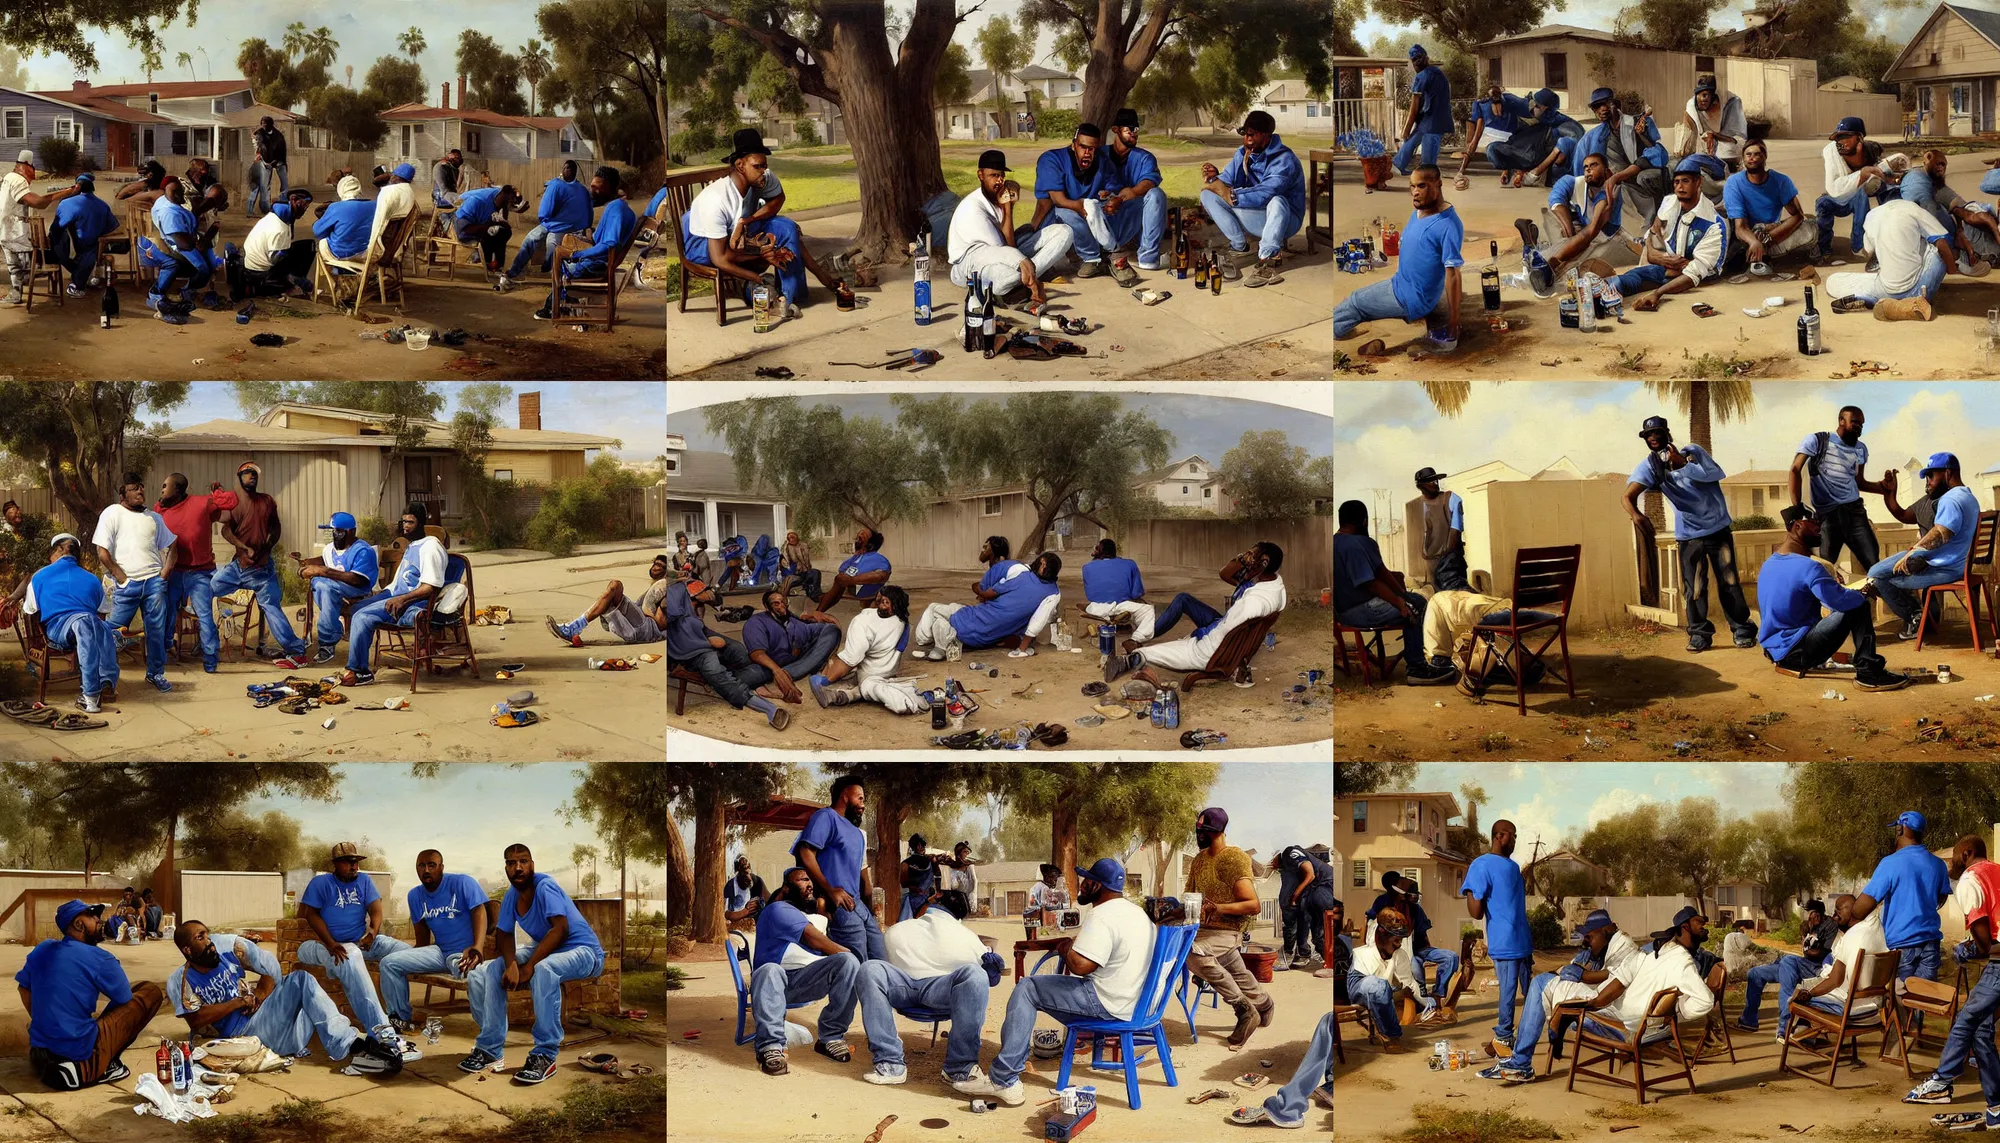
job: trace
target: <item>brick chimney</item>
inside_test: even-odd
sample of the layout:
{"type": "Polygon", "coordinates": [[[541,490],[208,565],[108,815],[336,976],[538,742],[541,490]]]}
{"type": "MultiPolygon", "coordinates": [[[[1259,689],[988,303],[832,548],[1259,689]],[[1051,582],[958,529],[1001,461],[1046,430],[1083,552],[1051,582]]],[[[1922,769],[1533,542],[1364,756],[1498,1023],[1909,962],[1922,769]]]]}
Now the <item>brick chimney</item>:
{"type": "Polygon", "coordinates": [[[451,84],[447,81],[441,84],[441,107],[448,110],[451,106],[451,84]]]}
{"type": "Polygon", "coordinates": [[[457,77],[457,90],[458,106],[461,110],[466,109],[467,105],[466,100],[466,83],[465,78],[462,74],[457,77]]]}
{"type": "Polygon", "coordinates": [[[518,427],[522,430],[538,431],[542,428],[540,409],[540,396],[538,391],[519,394],[517,402],[518,414],[518,427]]]}
{"type": "Polygon", "coordinates": [[[86,95],[90,93],[91,89],[91,83],[87,80],[73,80],[72,89],[73,94],[86,95]]]}

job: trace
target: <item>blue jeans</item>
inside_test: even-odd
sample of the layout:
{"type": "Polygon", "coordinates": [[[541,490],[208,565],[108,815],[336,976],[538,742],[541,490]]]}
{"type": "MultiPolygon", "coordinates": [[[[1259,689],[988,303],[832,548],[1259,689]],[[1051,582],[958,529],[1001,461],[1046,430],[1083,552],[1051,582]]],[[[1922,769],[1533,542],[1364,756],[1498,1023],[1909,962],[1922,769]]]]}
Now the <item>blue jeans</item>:
{"type": "MultiPolygon", "coordinates": [[[[764,234],[771,234],[776,244],[790,250],[794,256],[784,266],[777,269],[777,278],[785,300],[802,308],[807,304],[808,285],[802,237],[797,224],[790,219],[781,216],[770,220],[748,223],[745,228],[746,239],[764,234]]],[[[708,256],[706,240],[690,238],[683,232],[688,262],[698,265],[712,266],[708,256]]],[[[735,281],[742,286],[741,292],[746,301],[751,300],[754,283],[735,281]]]]}
{"type": "Polygon", "coordinates": [[[1394,991],[1387,981],[1350,970],[1347,983],[1350,1003],[1366,1008],[1377,1033],[1390,1040],[1401,1039],[1402,1028],[1396,1014],[1394,991]]]}
{"type": "MultiPolygon", "coordinates": [[[[821,627],[815,634],[813,640],[799,657],[787,663],[780,664],[790,678],[796,681],[819,671],[839,644],[842,634],[839,628],[830,625],[821,627]]],[[[737,678],[744,686],[753,690],[772,681],[773,677],[769,669],[753,661],[750,665],[735,672],[737,678]]]]}
{"type": "Polygon", "coordinates": [[[1309,1108],[1310,1092],[1321,1085],[1331,1083],[1331,1066],[1333,1057],[1334,1015],[1329,1011],[1320,1020],[1297,1070],[1291,1080],[1263,1102],[1263,1107],[1274,1122],[1289,1125],[1301,1122],[1309,1108]]]}
{"type": "Polygon", "coordinates": [[[873,960],[859,966],[859,1000],[871,1057],[878,1069],[903,1070],[905,1057],[901,1037],[896,1024],[896,1009],[912,1007],[951,1011],[951,1026],[943,1068],[946,1077],[964,1079],[977,1063],[989,996],[987,971],[979,964],[961,965],[946,975],[917,979],[885,960],[873,960]]]}
{"type": "Polygon", "coordinates": [[[1398,173],[1407,175],[1412,167],[1411,158],[1421,147],[1421,161],[1423,165],[1435,165],[1443,137],[1440,133],[1411,134],[1405,139],[1398,149],[1393,162],[1398,173]]]}
{"type": "Polygon", "coordinates": [[[1071,249],[1083,263],[1097,262],[1103,254],[1103,248],[1084,215],[1068,208],[1054,207],[1045,219],[1040,229],[1046,229],[1057,224],[1065,227],[1071,235],[1071,249]]]}
{"type": "Polygon", "coordinates": [[[1135,200],[1122,203],[1116,212],[1108,212],[1092,206],[1089,210],[1092,231],[1099,244],[1108,249],[1115,249],[1136,243],[1136,253],[1142,268],[1158,269],[1166,223],[1168,203],[1165,191],[1157,186],[1135,200]]]}
{"type": "Polygon", "coordinates": [[[1433,998],[1441,1001],[1448,995],[1449,985],[1460,967],[1460,961],[1456,954],[1437,946],[1430,946],[1421,952],[1412,954],[1414,970],[1418,978],[1418,983],[1422,985],[1426,965],[1436,966],[1436,981],[1429,994],[1433,998]]]}
{"type": "Polygon", "coordinates": [[[114,592],[113,610],[107,621],[114,629],[126,626],[136,613],[143,616],[146,669],[148,678],[162,677],[165,669],[166,647],[171,627],[167,601],[167,585],[164,579],[156,575],[142,580],[129,579],[114,592]]]}
{"type": "Polygon", "coordinates": [[[1832,611],[1806,632],[1779,664],[1789,669],[1808,671],[1826,662],[1851,638],[1855,647],[1853,662],[1858,667],[1872,665],[1881,668],[1885,663],[1876,652],[1872,610],[1865,605],[1846,612],[1832,611]]]}
{"type": "Polygon", "coordinates": [[[1512,1042],[1515,1049],[1512,1056],[1502,1062],[1507,1068],[1532,1070],[1534,1054],[1546,1025],[1547,1013],[1544,1002],[1544,990],[1558,978],[1556,973],[1541,973],[1531,980],[1521,1007],[1519,1020],[1512,1042]]]}
{"type": "Polygon", "coordinates": [[[167,610],[171,620],[167,637],[173,638],[172,626],[176,625],[184,603],[191,600],[198,624],[200,648],[205,668],[212,671],[217,665],[220,642],[214,616],[212,581],[215,569],[189,570],[175,568],[167,577],[167,610]]]}
{"type": "Polygon", "coordinates": [[[144,918],[144,930],[147,934],[157,937],[161,935],[161,922],[163,915],[163,909],[158,906],[147,906],[143,908],[144,918]]]}
{"type": "MultiPolygon", "coordinates": [[[[818,1041],[823,1044],[844,1037],[853,1019],[861,967],[853,954],[844,952],[818,958],[808,965],[790,970],[774,962],[758,967],[752,975],[750,988],[754,1025],[753,1051],[760,1053],[768,1048],[785,1046],[785,1013],[790,1006],[826,997],[818,1022],[818,1041]]],[[[538,1024],[541,1005],[537,1004],[538,1024]]]]}
{"type": "Polygon", "coordinates": [[[1744,1006],[1738,1022],[1740,1027],[1753,1031],[1759,1028],[1763,991],[1771,984],[1776,983],[1779,989],[1777,1008],[1781,1022],[1797,986],[1802,980],[1813,979],[1819,974],[1820,967],[1801,955],[1786,955],[1773,964],[1755,966],[1748,970],[1744,1006]]]}
{"type": "Polygon", "coordinates": [[[1190,619],[1197,629],[1208,626],[1222,618],[1222,614],[1196,596],[1184,592],[1178,594],[1157,616],[1154,627],[1154,640],[1160,639],[1184,616],[1190,619]]]}
{"type": "Polygon", "coordinates": [[[261,567],[245,568],[233,559],[220,565],[211,578],[212,596],[225,596],[243,588],[251,589],[263,613],[268,633],[288,656],[296,656],[304,651],[306,644],[293,630],[285,614],[282,598],[282,590],[275,568],[275,557],[268,557],[261,567]]]}
{"type": "Polygon", "coordinates": [[[378,964],[381,1003],[388,1015],[409,1022],[413,1011],[410,999],[409,976],[423,973],[439,973],[462,979],[455,970],[456,957],[449,955],[443,947],[434,943],[429,945],[403,948],[381,959],[378,964]]]}
{"type": "Polygon", "coordinates": [[[1670,277],[1663,266],[1649,263],[1629,270],[1617,276],[1615,281],[1620,294],[1628,298],[1642,290],[1663,286],[1670,277]]]}
{"type": "Polygon", "coordinates": [[[364,962],[378,962],[388,955],[411,946],[384,934],[378,934],[369,947],[361,950],[362,958],[358,961],[351,953],[336,964],[324,944],[316,939],[306,941],[298,949],[297,962],[321,967],[342,986],[351,1009],[366,1029],[372,1029],[387,1022],[387,1016],[377,996],[375,987],[367,975],[364,962]]]}
{"type": "Polygon", "coordinates": [[[2000,1011],[2000,962],[1990,962],[1967,996],[1952,1025],[1933,1078],[1946,1083],[1954,1082],[1964,1071],[1968,1057],[1976,1060],[1986,1107],[2000,1106],[2000,1051],[1996,1051],[1994,1039],[1996,1011],[2000,1011]]]}
{"type": "MultiPolygon", "coordinates": [[[[1351,337],[1360,325],[1372,320],[1387,320],[1408,321],[1402,303],[1395,297],[1393,277],[1362,286],[1336,304],[1334,312],[1334,337],[1339,340],[1351,337]]],[[[1441,290],[1437,303],[1424,318],[1428,327],[1435,328],[1448,324],[1445,295],[1441,290]]]]}
{"type": "Polygon", "coordinates": [[[513,262],[506,273],[511,278],[519,277],[525,270],[531,257],[538,253],[543,253],[542,268],[546,273],[553,256],[553,245],[549,240],[552,236],[546,224],[539,223],[523,237],[513,262]]]}
{"type": "Polygon", "coordinates": [[[1424,615],[1428,601],[1416,592],[1403,592],[1403,598],[1411,608],[1411,615],[1405,620],[1387,600],[1372,598],[1337,614],[1340,624],[1357,627],[1380,627],[1400,623],[1403,643],[1403,656],[1406,667],[1413,670],[1425,663],[1423,636],[1424,615]]]}
{"type": "Polygon", "coordinates": [[[1086,1020],[1109,1021],[1115,1017],[1103,1006],[1089,977],[1052,974],[1026,976],[1016,984],[1010,997],[1001,1035],[1000,1049],[988,1074],[996,1087],[1006,1088],[1017,1081],[1031,1049],[1032,1036],[1038,1013],[1047,1013],[1066,1024],[1086,1020]]]}
{"type": "Polygon", "coordinates": [[[68,270],[71,286],[78,289],[84,288],[96,263],[99,251],[97,238],[82,240],[77,237],[71,226],[51,226],[48,232],[48,246],[50,259],[68,270]]]}
{"type": "MultiPolygon", "coordinates": [[[[534,1012],[531,1055],[555,1056],[564,1042],[562,1018],[562,984],[567,981],[591,979],[602,971],[604,956],[602,948],[582,946],[552,953],[534,966],[529,984],[534,1012]]],[[[502,983],[502,962],[495,958],[477,965],[467,977],[469,1003],[480,1031],[474,1046],[498,1059],[502,1058],[508,1025],[507,992],[502,983]]],[[[516,947],[516,963],[525,963],[532,955],[533,947],[516,947]]],[[[782,1007],[778,1027],[782,1042],[782,1007]]],[[[760,1003],[760,1037],[763,1010],[760,1003]]]]}
{"type": "Polygon", "coordinates": [[[1864,223],[1872,204],[1868,195],[1859,187],[1843,198],[1837,199],[1825,194],[1818,196],[1815,205],[1815,217],[1817,225],[1817,252],[1822,258],[1831,253],[1833,237],[1833,219],[1851,216],[1850,249],[1858,253],[1864,246],[1864,223]]]}
{"type": "Polygon", "coordinates": [[[402,609],[400,616],[391,617],[386,601],[392,593],[381,590],[365,598],[350,615],[348,669],[358,674],[369,672],[374,639],[377,631],[383,626],[414,627],[419,619],[429,614],[428,601],[411,602],[402,609]]]}
{"type": "Polygon", "coordinates": [[[1258,257],[1266,260],[1283,249],[1287,240],[1300,229],[1304,220],[1287,199],[1273,196],[1262,209],[1232,206],[1216,192],[1204,190],[1200,195],[1204,210],[1226,237],[1232,249],[1241,250],[1247,247],[1250,236],[1258,236],[1258,257]]]}
{"type": "Polygon", "coordinates": [[[341,611],[346,601],[363,598],[373,593],[373,586],[353,587],[328,577],[315,577],[310,581],[315,605],[315,639],[321,648],[330,648],[339,642],[343,634],[341,611]]]}
{"type": "Polygon", "coordinates": [[[114,629],[95,612],[78,612],[63,613],[53,621],[44,621],[47,640],[52,648],[65,651],[74,650],[77,654],[82,696],[94,697],[116,686],[119,679],[119,666],[117,660],[117,637],[114,629]]]}
{"type": "Polygon", "coordinates": [[[1515,1004],[1532,977],[1532,956],[1518,959],[1492,958],[1499,993],[1497,1021],[1494,1030],[1497,1039],[1508,1044],[1515,1044],[1515,1004]]]}
{"type": "MultiPolygon", "coordinates": [[[[1894,575],[1894,565],[1907,553],[1897,553],[1878,562],[1869,571],[1869,576],[1879,590],[1883,602],[1906,623],[1916,616],[1923,588],[1959,581],[1963,575],[1963,569],[1940,568],[1936,569],[1925,567],[1905,575],[1894,575]]],[[[1916,566],[1924,561],[1919,554],[1912,562],[1916,566]]]]}
{"type": "Polygon", "coordinates": [[[293,972],[282,977],[272,993],[249,1018],[244,1034],[256,1036],[270,1051],[289,1056],[305,1055],[315,1034],[331,1059],[345,1059],[363,1033],[341,1014],[318,980],[305,972],[293,972]]]}
{"type": "Polygon", "coordinates": [[[851,951],[858,961],[885,960],[886,956],[882,934],[876,918],[865,902],[857,900],[857,909],[849,910],[834,906],[827,929],[829,939],[851,951]]]}

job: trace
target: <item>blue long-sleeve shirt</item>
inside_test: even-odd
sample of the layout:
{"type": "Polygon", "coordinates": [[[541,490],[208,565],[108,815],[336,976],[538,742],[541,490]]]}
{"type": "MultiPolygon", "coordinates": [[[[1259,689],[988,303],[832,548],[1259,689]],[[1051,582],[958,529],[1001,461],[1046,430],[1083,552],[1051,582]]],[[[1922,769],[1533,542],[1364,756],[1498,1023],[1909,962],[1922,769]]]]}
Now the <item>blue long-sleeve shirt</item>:
{"type": "Polygon", "coordinates": [[[549,234],[554,235],[583,231],[591,228],[592,208],[589,189],[580,184],[556,180],[548,184],[538,207],[538,220],[549,234]]]}
{"type": "Polygon", "coordinates": [[[580,262],[609,260],[637,229],[637,216],[623,198],[614,198],[605,206],[594,233],[596,244],[571,255],[571,260],[580,262]]]}
{"type": "Polygon", "coordinates": [[[116,221],[110,207],[92,191],[67,198],[57,205],[54,218],[56,226],[71,228],[79,241],[88,243],[116,228],[116,221]]]}
{"type": "Polygon", "coordinates": [[[1303,217],[1306,209],[1304,171],[1296,155],[1274,134],[1262,152],[1252,152],[1240,147],[1227,166],[1219,173],[1220,180],[1236,190],[1235,205],[1243,209],[1265,209],[1273,198],[1284,198],[1296,217],[1303,217]]]}
{"type": "Polygon", "coordinates": [[[708,641],[711,633],[696,615],[694,605],[684,584],[674,584],[668,588],[666,596],[668,654],[671,659],[682,661],[690,660],[701,653],[713,649],[708,641]]]}
{"type": "Polygon", "coordinates": [[[498,210],[498,201],[501,191],[500,187],[483,187],[463,194],[453,215],[462,224],[483,223],[489,221],[498,210]]]}
{"type": "Polygon", "coordinates": [[[334,256],[343,259],[357,258],[366,251],[375,213],[375,203],[368,200],[355,199],[331,203],[324,216],[315,222],[313,229],[315,238],[325,240],[334,256]]]}

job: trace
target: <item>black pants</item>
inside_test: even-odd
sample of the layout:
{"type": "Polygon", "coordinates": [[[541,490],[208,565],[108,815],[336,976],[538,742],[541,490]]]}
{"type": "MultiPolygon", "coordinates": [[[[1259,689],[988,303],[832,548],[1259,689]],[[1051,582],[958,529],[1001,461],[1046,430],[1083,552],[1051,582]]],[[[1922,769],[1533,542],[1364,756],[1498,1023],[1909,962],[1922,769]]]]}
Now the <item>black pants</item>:
{"type": "Polygon", "coordinates": [[[503,263],[512,232],[511,226],[503,221],[489,224],[477,234],[470,233],[468,228],[461,227],[455,232],[460,241],[475,241],[479,243],[487,267],[496,269],[503,263]]]}
{"type": "Polygon", "coordinates": [[[1706,644],[1713,638],[1715,628],[1708,618],[1708,569],[1712,569],[1722,606],[1736,637],[1754,639],[1757,633],[1738,577],[1732,529],[1725,527],[1707,535],[1678,541],[1683,596],[1686,604],[1687,630],[1691,642],[1706,644]]]}
{"type": "Polygon", "coordinates": [[[246,297],[282,295],[295,281],[305,283],[305,289],[310,289],[310,276],[316,254],[314,241],[309,239],[293,243],[285,255],[265,271],[242,267],[240,282],[232,283],[231,301],[239,301],[246,297]]]}
{"type": "Polygon", "coordinates": [[[1432,583],[1437,591],[1458,590],[1468,590],[1468,565],[1462,543],[1452,551],[1432,561],[1430,565],[1432,583]]]}
{"type": "Polygon", "coordinates": [[[1880,560],[1880,554],[1878,542],[1861,501],[1857,500],[1818,511],[1823,537],[1823,558],[1836,564],[1843,546],[1854,554],[1858,571],[1864,574],[1880,560]]]}
{"type": "MultiPolygon", "coordinates": [[[[1325,919],[1332,911],[1334,899],[1331,887],[1314,887],[1302,896],[1298,908],[1301,915],[1303,931],[1310,935],[1310,943],[1315,947],[1321,947],[1324,941],[1325,919]]],[[[1323,958],[1325,953],[1323,949],[1318,955],[1323,958]]]]}
{"type": "Polygon", "coordinates": [[[1872,606],[1865,605],[1849,611],[1832,613],[1808,630],[1791,652],[1779,661],[1779,665],[1791,670],[1808,671],[1825,663],[1850,639],[1854,645],[1853,663],[1858,668],[1886,666],[1885,660],[1876,653],[1876,636],[1873,625],[1872,606]]]}

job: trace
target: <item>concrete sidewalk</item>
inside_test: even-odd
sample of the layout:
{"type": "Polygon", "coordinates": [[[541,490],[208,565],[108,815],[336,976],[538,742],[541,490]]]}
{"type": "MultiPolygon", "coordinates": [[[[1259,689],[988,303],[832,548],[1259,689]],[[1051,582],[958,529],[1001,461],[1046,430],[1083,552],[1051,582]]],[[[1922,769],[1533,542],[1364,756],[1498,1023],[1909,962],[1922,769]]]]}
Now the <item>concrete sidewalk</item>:
{"type": "MultiPolygon", "coordinates": [[[[1079,281],[1068,275],[1048,288],[1054,313],[1090,320],[1093,332],[1070,339],[1090,350],[1090,355],[1041,362],[985,357],[961,349],[963,289],[949,283],[949,267],[934,259],[932,273],[933,318],[927,327],[913,323],[913,273],[909,266],[885,267],[878,288],[858,290],[856,310],[838,311],[830,293],[813,280],[802,316],[762,335],[754,333],[752,310],[732,297],[726,326],[715,325],[715,299],[707,293],[690,300],[686,314],[669,307],[666,354],[669,375],[691,380],[752,379],[757,368],[785,366],[801,379],[842,380],[894,379],[925,375],[972,379],[1063,381],[1146,377],[1175,364],[1244,346],[1246,355],[1239,377],[1262,376],[1253,344],[1280,338],[1316,348],[1327,340],[1335,272],[1326,248],[1306,256],[1304,235],[1294,235],[1282,284],[1252,289],[1226,281],[1219,296],[1197,295],[1192,279],[1178,281],[1165,272],[1140,271],[1142,287],[1167,291],[1174,296],[1154,306],[1143,306],[1109,276],[1079,281]],[[945,359],[928,369],[891,371],[829,363],[881,361],[914,347],[938,350],[945,359]]],[[[856,209],[802,223],[813,255],[824,260],[848,246],[861,217],[856,209]]],[[[1331,353],[1312,356],[1313,369],[1289,371],[1287,379],[1312,380],[1331,378],[1331,353]]],[[[1020,326],[1029,320],[1012,310],[1000,315],[1020,326]]]]}

